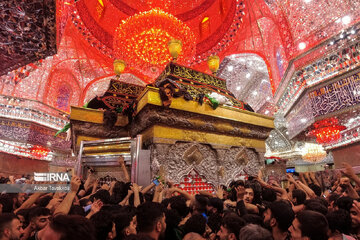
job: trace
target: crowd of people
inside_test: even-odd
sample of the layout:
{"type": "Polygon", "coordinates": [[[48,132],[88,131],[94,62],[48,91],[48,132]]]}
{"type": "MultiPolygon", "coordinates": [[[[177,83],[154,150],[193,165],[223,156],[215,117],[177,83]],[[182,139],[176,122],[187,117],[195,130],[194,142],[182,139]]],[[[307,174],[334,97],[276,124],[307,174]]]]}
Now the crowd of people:
{"type": "MultiPolygon", "coordinates": [[[[246,181],[234,181],[228,186],[218,186],[214,192],[202,191],[196,195],[192,195],[168,182],[152,183],[144,188],[131,182],[124,163],[120,158],[120,164],[125,175],[125,182],[114,179],[110,182],[96,179],[96,173],[90,168],[86,180],[72,175],[69,192],[41,193],[0,193],[0,239],[20,240],[106,240],[110,239],[145,240],[151,239],[188,240],[214,239],[225,240],[279,240],[290,239],[325,240],[360,239],[360,180],[350,165],[345,164],[343,170],[332,182],[330,187],[323,187],[320,180],[313,173],[295,174],[287,174],[288,183],[285,189],[275,182],[265,182],[260,170],[258,176],[252,176],[246,181]]],[[[17,183],[13,176],[1,176],[1,184],[17,183]]],[[[31,177],[26,177],[25,183],[32,183],[31,177]]]]}

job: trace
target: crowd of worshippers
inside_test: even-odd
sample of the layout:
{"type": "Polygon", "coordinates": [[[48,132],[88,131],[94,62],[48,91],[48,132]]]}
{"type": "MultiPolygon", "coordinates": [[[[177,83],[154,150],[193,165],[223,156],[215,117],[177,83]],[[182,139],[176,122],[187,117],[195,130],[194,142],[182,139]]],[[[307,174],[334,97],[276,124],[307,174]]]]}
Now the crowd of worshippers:
{"type": "MultiPolygon", "coordinates": [[[[344,164],[344,167],[335,178],[329,188],[323,189],[315,174],[311,173],[302,174],[299,178],[287,173],[287,188],[281,188],[277,182],[264,182],[261,172],[247,181],[234,181],[228,186],[220,186],[212,193],[204,191],[194,195],[175,187],[171,182],[155,183],[143,187],[131,182],[123,160],[119,160],[125,175],[125,182],[114,179],[109,183],[105,181],[100,184],[91,168],[85,180],[73,175],[70,184],[70,191],[66,193],[2,193],[0,197],[0,239],[74,240],[105,240],[112,239],[143,240],[159,239],[180,240],[216,239],[225,240],[259,240],[308,239],[313,240],[360,239],[360,179],[350,165],[344,164]]],[[[13,176],[1,176],[1,184],[17,183],[13,176]]]]}

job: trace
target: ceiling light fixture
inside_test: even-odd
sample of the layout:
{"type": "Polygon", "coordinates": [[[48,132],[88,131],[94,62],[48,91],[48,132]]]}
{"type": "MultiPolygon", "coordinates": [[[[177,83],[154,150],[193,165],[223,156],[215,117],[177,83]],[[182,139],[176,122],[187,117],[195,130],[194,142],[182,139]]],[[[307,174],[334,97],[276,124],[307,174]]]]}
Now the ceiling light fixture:
{"type": "Polygon", "coordinates": [[[248,72],[246,75],[246,78],[250,78],[251,76],[250,72],[249,74],[248,72]]]}
{"type": "Polygon", "coordinates": [[[236,90],[238,91],[242,88],[239,86],[235,88],[237,89],[236,90]]]}
{"type": "Polygon", "coordinates": [[[232,70],[233,72],[233,66],[229,66],[228,65],[227,70],[231,72],[232,70]]]}

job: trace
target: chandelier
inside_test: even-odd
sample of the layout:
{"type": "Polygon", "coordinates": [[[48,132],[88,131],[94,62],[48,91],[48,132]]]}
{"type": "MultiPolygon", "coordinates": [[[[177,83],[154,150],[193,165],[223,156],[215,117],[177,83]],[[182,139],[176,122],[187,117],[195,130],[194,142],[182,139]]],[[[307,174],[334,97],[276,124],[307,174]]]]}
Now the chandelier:
{"type": "Polygon", "coordinates": [[[172,15],[160,9],[152,9],[152,10],[133,15],[122,22],[116,29],[114,38],[113,47],[116,58],[124,60],[128,64],[133,67],[144,67],[148,69],[155,67],[163,67],[173,59],[168,50],[168,42],[171,40],[176,39],[182,42],[182,51],[177,60],[178,62],[183,63],[191,61],[196,52],[196,39],[194,34],[187,25],[172,15]]]}
{"type": "Polygon", "coordinates": [[[305,145],[302,151],[302,156],[303,160],[308,162],[315,163],[321,162],[326,156],[327,155],[322,146],[318,144],[309,143],[305,143],[305,145]]]}
{"type": "Polygon", "coordinates": [[[326,144],[338,142],[340,139],[341,141],[341,136],[340,131],[341,131],[347,128],[346,127],[338,124],[338,119],[333,117],[333,118],[326,119],[318,121],[313,124],[314,129],[307,134],[307,136],[317,137],[316,138],[317,143],[322,144],[326,144]]]}

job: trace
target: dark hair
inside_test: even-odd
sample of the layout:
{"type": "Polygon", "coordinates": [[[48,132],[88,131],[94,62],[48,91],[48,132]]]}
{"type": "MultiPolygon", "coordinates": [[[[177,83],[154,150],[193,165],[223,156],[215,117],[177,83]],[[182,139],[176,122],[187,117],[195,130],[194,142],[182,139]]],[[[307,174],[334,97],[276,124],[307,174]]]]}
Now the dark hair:
{"type": "Polygon", "coordinates": [[[78,205],[75,205],[71,206],[69,213],[69,215],[73,215],[86,216],[84,208],[78,205]]]}
{"type": "Polygon", "coordinates": [[[258,215],[254,214],[247,214],[243,216],[242,217],[248,225],[249,224],[253,224],[260,225],[258,226],[264,227],[264,225],[263,218],[258,215]]]}
{"type": "Polygon", "coordinates": [[[94,200],[96,198],[97,200],[101,200],[101,202],[105,203],[103,204],[108,204],[110,201],[110,194],[107,190],[103,189],[98,190],[93,196],[92,196],[94,200]]]}
{"type": "Polygon", "coordinates": [[[276,201],[277,198],[276,193],[273,189],[267,188],[263,188],[262,193],[262,199],[263,201],[272,202],[276,201]]]}
{"type": "Polygon", "coordinates": [[[304,203],[306,199],[306,194],[303,190],[299,189],[294,189],[292,192],[292,197],[295,198],[296,198],[296,205],[299,205],[304,204],[304,203]]]}
{"type": "Polygon", "coordinates": [[[269,208],[271,211],[272,216],[276,219],[279,228],[282,232],[286,232],[291,225],[295,217],[295,214],[290,203],[287,201],[283,200],[279,200],[274,202],[269,205],[269,208]]]}
{"type": "Polygon", "coordinates": [[[341,197],[336,200],[335,205],[336,206],[340,209],[343,209],[349,212],[352,207],[353,201],[353,199],[349,197],[341,197]]]}
{"type": "Polygon", "coordinates": [[[148,235],[139,233],[140,234],[133,235],[133,234],[125,238],[125,240],[155,240],[149,236],[148,235]]]}
{"type": "Polygon", "coordinates": [[[308,185],[310,189],[314,191],[315,195],[318,195],[316,196],[320,197],[322,192],[321,187],[313,183],[312,183],[308,185]]]}
{"type": "Polygon", "coordinates": [[[11,196],[7,194],[2,194],[4,195],[0,195],[0,203],[3,207],[2,209],[2,213],[11,213],[13,210],[13,200],[11,196]]]}
{"type": "Polygon", "coordinates": [[[187,207],[186,200],[183,196],[175,196],[170,198],[170,207],[178,212],[182,218],[183,218],[187,216],[189,212],[189,208],[187,207]]]}
{"type": "Polygon", "coordinates": [[[137,227],[140,233],[141,232],[146,233],[150,232],[154,229],[157,222],[158,221],[164,216],[164,210],[161,204],[160,203],[150,202],[146,202],[138,206],[137,219],[137,227]]]}
{"type": "Polygon", "coordinates": [[[217,212],[222,213],[223,211],[224,205],[223,201],[219,198],[210,198],[209,202],[209,206],[211,206],[215,208],[216,210],[217,208],[217,212]]]}
{"type": "Polygon", "coordinates": [[[202,235],[205,233],[206,227],[206,220],[204,216],[200,214],[196,214],[192,216],[186,221],[186,222],[184,226],[184,235],[185,235],[190,232],[194,232],[199,234],[202,235]]]}
{"type": "Polygon", "coordinates": [[[351,218],[350,213],[343,209],[339,209],[339,210],[334,211],[327,214],[326,216],[329,226],[329,228],[333,234],[337,229],[340,233],[346,234],[350,234],[349,233],[351,229],[351,218]]]}
{"type": "Polygon", "coordinates": [[[240,230],[246,223],[242,218],[235,215],[229,215],[224,218],[223,219],[221,225],[225,228],[226,228],[229,233],[235,233],[233,234],[237,237],[235,238],[238,239],[240,230]]]}
{"type": "Polygon", "coordinates": [[[252,189],[254,193],[254,197],[252,203],[255,204],[261,204],[261,193],[262,189],[260,184],[259,183],[254,181],[255,182],[250,182],[252,181],[248,182],[247,182],[244,187],[246,190],[246,188],[250,188],[252,189]]]}
{"type": "Polygon", "coordinates": [[[309,239],[311,240],[326,240],[329,238],[327,237],[328,223],[326,217],[322,214],[321,213],[309,210],[304,210],[300,212],[299,212],[296,217],[298,220],[300,224],[300,229],[302,233],[302,236],[311,238],[309,239]]]}
{"type": "Polygon", "coordinates": [[[88,205],[90,201],[91,204],[91,200],[84,198],[86,199],[83,199],[79,200],[79,202],[80,206],[84,207],[88,205]]]}
{"type": "Polygon", "coordinates": [[[18,218],[15,214],[11,213],[2,213],[4,214],[0,214],[0,237],[2,236],[4,231],[6,227],[10,227],[9,226],[14,219],[18,219],[18,218]]]}
{"type": "Polygon", "coordinates": [[[135,214],[132,214],[123,212],[119,214],[118,214],[115,219],[116,235],[116,239],[121,240],[126,239],[125,228],[129,226],[135,214]]]}
{"type": "Polygon", "coordinates": [[[181,217],[178,212],[175,209],[165,210],[166,222],[165,239],[177,239],[178,231],[177,231],[178,229],[177,228],[182,218],[181,217]]]}
{"type": "Polygon", "coordinates": [[[96,237],[97,240],[106,240],[108,236],[109,232],[112,232],[113,222],[110,216],[104,211],[100,211],[92,215],[90,219],[92,223],[93,223],[95,227],[96,237]]]}
{"type": "Polygon", "coordinates": [[[116,204],[117,204],[123,200],[127,194],[127,189],[128,191],[126,184],[124,182],[116,181],[116,182],[113,189],[113,194],[111,196],[111,203],[116,204]]]}
{"type": "Polygon", "coordinates": [[[44,207],[35,207],[30,210],[28,216],[30,222],[33,218],[41,216],[47,216],[51,215],[51,213],[49,209],[44,207]]]}
{"type": "Polygon", "coordinates": [[[325,206],[324,205],[321,200],[317,199],[309,199],[305,201],[305,210],[310,210],[318,212],[324,215],[325,216],[328,212],[328,208],[325,206]]]}
{"type": "Polygon", "coordinates": [[[338,199],[340,198],[340,195],[335,193],[331,193],[328,198],[328,201],[329,203],[334,202],[335,205],[337,200],[338,199]]]}
{"type": "Polygon", "coordinates": [[[91,221],[87,219],[84,217],[76,215],[68,216],[70,215],[57,215],[50,223],[50,227],[56,232],[60,233],[62,235],[61,236],[60,240],[95,240],[95,236],[94,227],[91,222],[91,221]]]}
{"type": "Polygon", "coordinates": [[[219,230],[221,225],[222,219],[222,215],[220,213],[216,212],[214,213],[210,213],[208,219],[207,225],[211,228],[212,232],[216,234],[219,230]]]}
{"type": "Polygon", "coordinates": [[[42,207],[46,207],[49,203],[51,199],[52,201],[52,196],[47,196],[40,198],[37,202],[37,206],[42,207]]]}
{"type": "Polygon", "coordinates": [[[207,208],[206,208],[209,202],[208,198],[202,195],[197,194],[196,196],[195,194],[195,204],[194,208],[196,208],[193,210],[197,210],[200,213],[206,213],[207,208]]]}

